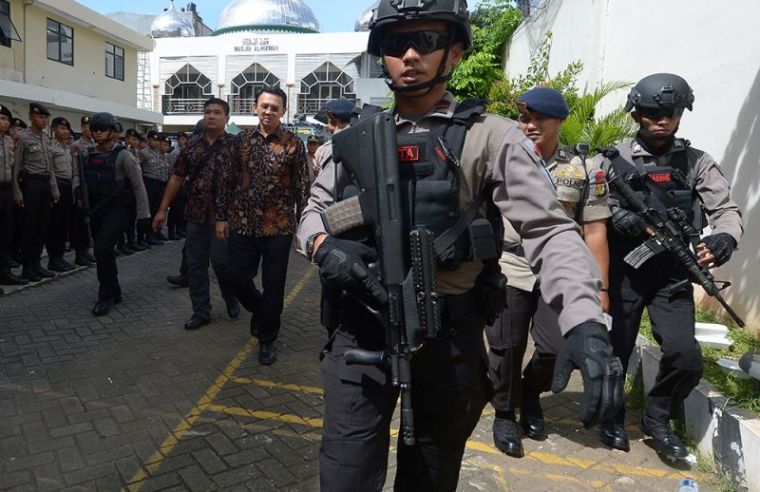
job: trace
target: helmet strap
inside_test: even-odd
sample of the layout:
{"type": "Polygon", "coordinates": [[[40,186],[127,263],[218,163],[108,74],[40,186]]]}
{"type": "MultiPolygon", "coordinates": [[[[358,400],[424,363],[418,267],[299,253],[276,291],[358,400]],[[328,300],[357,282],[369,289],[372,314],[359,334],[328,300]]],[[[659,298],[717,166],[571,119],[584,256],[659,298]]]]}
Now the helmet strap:
{"type": "Polygon", "coordinates": [[[439,84],[448,82],[451,78],[451,73],[444,75],[446,67],[447,60],[455,39],[455,29],[450,30],[449,40],[444,52],[444,54],[435,77],[429,81],[423,82],[409,86],[400,86],[395,83],[388,72],[384,63],[383,68],[385,78],[385,82],[391,91],[401,93],[408,97],[424,97],[431,93],[434,88],[439,84]],[[407,93],[420,91],[420,90],[428,89],[424,93],[412,95],[407,93]]]}

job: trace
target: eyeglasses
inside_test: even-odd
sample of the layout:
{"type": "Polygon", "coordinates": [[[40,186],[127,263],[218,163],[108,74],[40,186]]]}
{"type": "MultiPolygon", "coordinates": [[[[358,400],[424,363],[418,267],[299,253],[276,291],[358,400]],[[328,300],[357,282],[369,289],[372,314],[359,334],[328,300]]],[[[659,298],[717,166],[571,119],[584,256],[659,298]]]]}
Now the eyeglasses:
{"type": "Polygon", "coordinates": [[[636,111],[643,117],[653,120],[659,120],[665,118],[671,119],[671,118],[683,116],[684,108],[677,108],[637,108],[636,111]]]}
{"type": "Polygon", "coordinates": [[[446,48],[449,42],[451,36],[449,32],[432,31],[424,31],[401,32],[386,34],[380,42],[382,54],[397,57],[403,55],[411,45],[422,55],[426,55],[438,50],[446,48]]]}
{"type": "Polygon", "coordinates": [[[111,128],[107,127],[102,127],[98,126],[96,127],[91,127],[90,130],[93,133],[107,132],[111,130],[111,128]]]}

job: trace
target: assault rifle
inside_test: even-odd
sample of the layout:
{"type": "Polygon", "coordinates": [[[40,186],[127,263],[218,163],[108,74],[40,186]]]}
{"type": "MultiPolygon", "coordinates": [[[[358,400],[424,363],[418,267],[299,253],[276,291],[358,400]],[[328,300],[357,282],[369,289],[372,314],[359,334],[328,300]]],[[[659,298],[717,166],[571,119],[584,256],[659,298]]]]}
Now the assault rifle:
{"type": "Polygon", "coordinates": [[[379,113],[361,121],[333,137],[333,161],[343,165],[360,191],[358,196],[338,203],[324,212],[322,216],[328,233],[339,234],[355,226],[366,225],[374,237],[378,254],[378,264],[369,266],[377,271],[379,279],[388,294],[388,302],[377,310],[357,297],[352,296],[382,323],[385,331],[386,347],[384,351],[376,352],[358,349],[345,351],[345,364],[373,365],[390,368],[392,384],[400,389],[402,439],[407,446],[415,443],[414,421],[411,395],[412,387],[410,362],[414,353],[422,347],[424,337],[436,337],[440,324],[440,309],[436,291],[436,255],[434,250],[432,233],[424,229],[415,229],[405,239],[402,211],[395,124],[391,114],[379,113]],[[405,254],[404,244],[410,244],[410,254],[405,254]]]}
{"type": "MultiPolygon", "coordinates": [[[[637,269],[650,258],[664,251],[669,252],[676,261],[686,269],[689,277],[684,283],[691,281],[700,285],[706,293],[717,300],[740,327],[744,327],[745,323],[725,300],[719,292],[732,284],[726,281],[716,281],[707,267],[700,266],[695,253],[684,240],[684,236],[698,237],[697,231],[688,222],[686,215],[679,208],[668,208],[664,218],[658,210],[647,205],[636,193],[623,176],[617,176],[609,182],[610,186],[625,202],[628,207],[642,217],[652,232],[652,237],[628,254],[625,258],[625,262],[637,269]]],[[[650,179],[645,176],[638,176],[634,173],[629,179],[650,179]]]]}

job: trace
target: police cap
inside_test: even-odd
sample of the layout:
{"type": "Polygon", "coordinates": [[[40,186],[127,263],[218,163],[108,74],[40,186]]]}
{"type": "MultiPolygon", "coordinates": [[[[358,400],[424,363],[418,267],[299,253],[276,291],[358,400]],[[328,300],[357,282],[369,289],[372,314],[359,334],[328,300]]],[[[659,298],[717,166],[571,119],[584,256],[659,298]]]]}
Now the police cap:
{"type": "Polygon", "coordinates": [[[421,20],[441,20],[452,26],[455,33],[455,41],[462,42],[465,50],[469,49],[472,43],[471,24],[466,0],[380,0],[377,6],[373,11],[373,15],[369,24],[370,32],[367,51],[372,55],[381,56],[380,43],[388,29],[395,24],[406,21],[421,20]]]}
{"type": "Polygon", "coordinates": [[[27,125],[24,120],[21,119],[17,117],[12,119],[12,122],[13,126],[18,128],[25,129],[27,128],[27,125]]]}
{"type": "Polygon", "coordinates": [[[518,99],[518,103],[526,106],[531,111],[539,113],[551,118],[565,119],[569,114],[569,108],[564,98],[560,92],[554,89],[546,87],[536,87],[521,95],[518,99]]]}
{"type": "Polygon", "coordinates": [[[30,115],[33,114],[38,114],[50,116],[51,113],[49,111],[45,106],[40,103],[36,102],[33,102],[29,104],[29,111],[30,115]]]}
{"type": "Polygon", "coordinates": [[[3,105],[0,105],[0,114],[4,115],[5,116],[10,120],[13,118],[10,110],[7,106],[3,105]]]}
{"type": "Polygon", "coordinates": [[[316,135],[312,135],[314,134],[310,135],[309,136],[307,140],[307,144],[315,143],[322,144],[322,140],[316,135]]]}
{"type": "Polygon", "coordinates": [[[55,117],[52,121],[51,125],[51,129],[53,129],[60,125],[64,125],[65,126],[71,131],[71,127],[67,119],[63,117],[55,117]]]}
{"type": "Polygon", "coordinates": [[[142,136],[136,129],[132,128],[131,128],[126,130],[125,136],[138,138],[140,140],[144,139],[143,138],[142,136]]]}
{"type": "Polygon", "coordinates": [[[668,110],[682,108],[692,110],[694,99],[693,91],[685,79],[677,75],[669,73],[656,73],[642,79],[630,90],[625,108],[625,112],[635,108],[664,109],[668,110]]]}
{"type": "Polygon", "coordinates": [[[162,134],[160,138],[163,143],[167,143],[171,145],[172,145],[172,141],[169,135],[167,134],[162,134]]]}
{"type": "Polygon", "coordinates": [[[80,123],[82,126],[91,124],[90,123],[90,121],[91,117],[86,115],[84,116],[82,116],[81,119],[80,123]]]}
{"type": "Polygon", "coordinates": [[[335,118],[345,123],[349,123],[354,113],[354,101],[347,99],[338,99],[329,102],[327,105],[327,111],[335,118]]]}
{"type": "Polygon", "coordinates": [[[124,130],[123,125],[116,119],[113,127],[116,132],[119,133],[123,132],[124,130]]]}
{"type": "Polygon", "coordinates": [[[159,133],[155,130],[149,130],[146,135],[146,138],[150,140],[151,139],[158,139],[159,137],[159,133]]]}

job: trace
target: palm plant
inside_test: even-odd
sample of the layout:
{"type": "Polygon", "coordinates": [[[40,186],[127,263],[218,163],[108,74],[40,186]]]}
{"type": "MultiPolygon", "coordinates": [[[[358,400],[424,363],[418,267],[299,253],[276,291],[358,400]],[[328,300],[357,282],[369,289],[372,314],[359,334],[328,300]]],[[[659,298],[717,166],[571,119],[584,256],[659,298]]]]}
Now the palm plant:
{"type": "Polygon", "coordinates": [[[626,111],[621,107],[601,117],[597,117],[597,106],[604,97],[618,90],[628,88],[632,84],[625,82],[606,82],[590,92],[585,92],[577,97],[571,105],[571,112],[563,124],[560,131],[560,139],[565,145],[573,146],[578,143],[588,143],[592,153],[596,153],[600,148],[613,145],[623,139],[635,135],[638,126],[626,111]]]}

